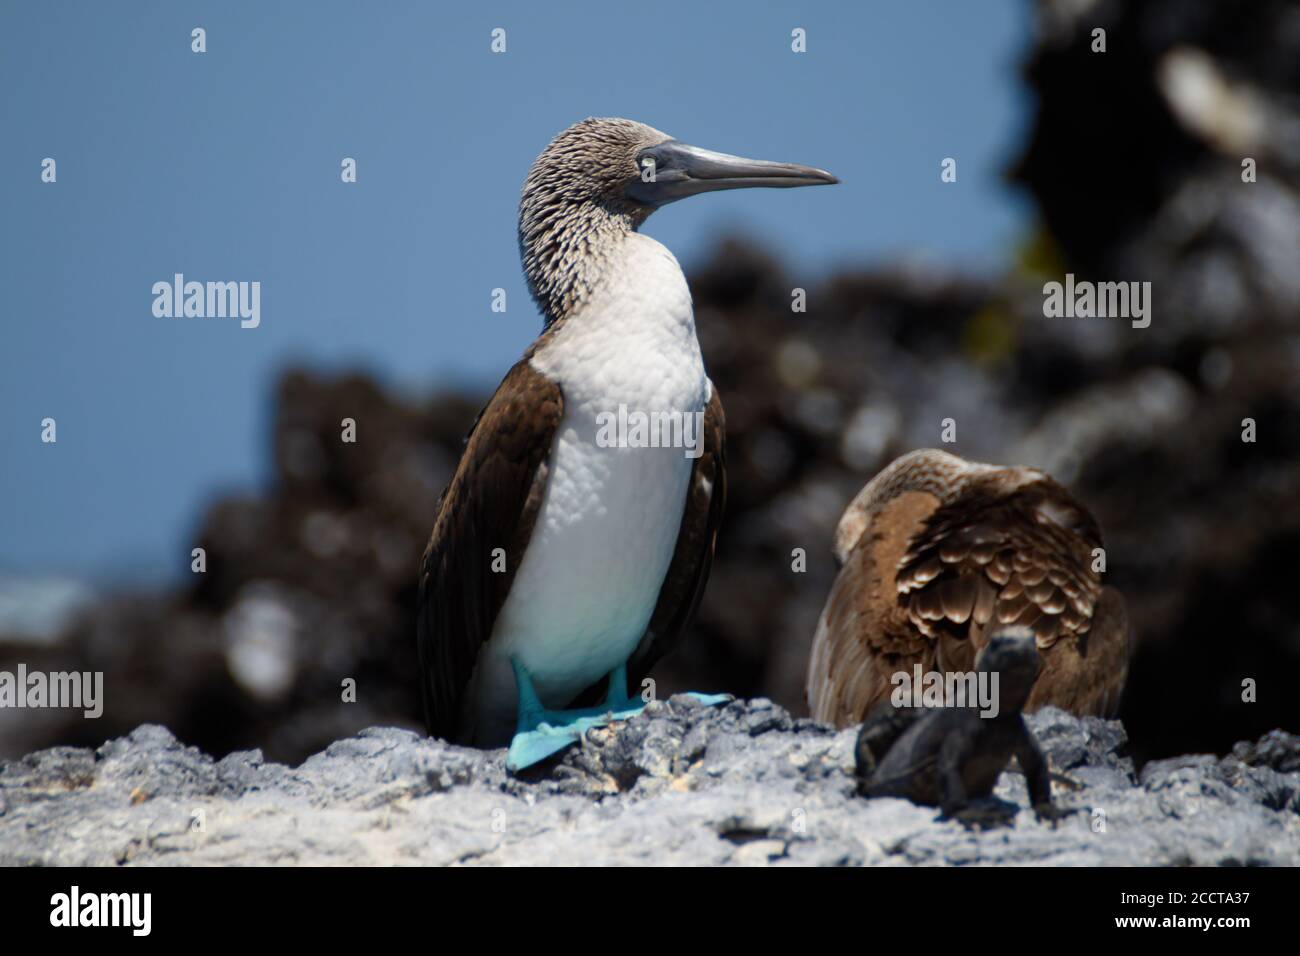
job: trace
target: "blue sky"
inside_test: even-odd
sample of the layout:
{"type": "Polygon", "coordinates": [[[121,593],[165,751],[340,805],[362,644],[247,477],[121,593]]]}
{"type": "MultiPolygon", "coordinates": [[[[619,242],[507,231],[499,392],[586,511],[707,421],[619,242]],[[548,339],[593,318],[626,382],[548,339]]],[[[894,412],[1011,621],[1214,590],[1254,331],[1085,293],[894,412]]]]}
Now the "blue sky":
{"type": "Polygon", "coordinates": [[[364,369],[417,394],[447,381],[495,383],[540,328],[519,271],[514,227],[519,187],[531,161],[557,131],[587,115],[620,115],[646,122],[692,144],[737,154],[821,166],[844,180],[834,189],[730,192],[686,200],[658,213],[645,227],[689,268],[723,233],[742,231],[770,247],[810,283],[833,267],[920,255],[972,270],[1000,268],[1026,227],[1030,208],[1000,177],[1027,117],[1016,66],[1029,34],[1022,2],[710,3],[685,6],[597,3],[428,3],[10,2],[0,7],[0,87],[4,92],[4,150],[0,152],[0,236],[4,305],[0,320],[0,571],[71,572],[104,581],[173,579],[188,568],[189,536],[214,493],[258,488],[268,477],[270,387],[285,364],[364,369]],[[155,318],[151,286],[178,272],[190,279],[261,281],[261,325],[155,318]],[[958,183],[940,184],[939,162],[958,158],[958,183]],[[339,181],[345,155],[358,160],[358,183],[339,181]],[[41,444],[40,422],[57,419],[58,444],[41,444]],[[808,53],[789,51],[794,27],[807,29],[808,53]],[[57,160],[57,184],[39,181],[44,157],[57,160]],[[489,310],[494,286],[507,289],[507,313],[489,310]],[[506,29],[507,53],[489,52],[494,27],[506,29]],[[192,53],[190,32],[207,30],[207,53],[192,53]]]}

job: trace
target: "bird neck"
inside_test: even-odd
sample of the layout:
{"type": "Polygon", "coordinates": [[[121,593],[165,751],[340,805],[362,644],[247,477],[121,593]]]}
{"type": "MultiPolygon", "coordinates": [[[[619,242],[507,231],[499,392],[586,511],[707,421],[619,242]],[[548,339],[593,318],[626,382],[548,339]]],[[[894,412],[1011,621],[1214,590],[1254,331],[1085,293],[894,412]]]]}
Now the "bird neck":
{"type": "Polygon", "coordinates": [[[969,462],[944,452],[933,450],[920,450],[903,455],[890,464],[862,488],[844,512],[835,532],[833,552],[842,566],[876,513],[898,496],[908,492],[925,492],[935,497],[942,506],[958,499],[964,490],[964,482],[971,474],[988,466],[969,462]]]}
{"type": "Polygon", "coordinates": [[[530,291],[543,313],[547,327],[569,315],[589,298],[604,276],[623,241],[638,228],[645,217],[627,209],[613,209],[594,200],[553,206],[540,203],[526,204],[520,209],[519,242],[523,267],[530,291]]]}

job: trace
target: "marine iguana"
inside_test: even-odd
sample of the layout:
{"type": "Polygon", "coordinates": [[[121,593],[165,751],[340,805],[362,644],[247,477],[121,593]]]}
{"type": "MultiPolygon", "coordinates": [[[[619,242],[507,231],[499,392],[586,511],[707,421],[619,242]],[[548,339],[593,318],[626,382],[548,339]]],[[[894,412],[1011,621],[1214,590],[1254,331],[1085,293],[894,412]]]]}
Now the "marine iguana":
{"type": "Polygon", "coordinates": [[[1008,822],[1018,808],[991,797],[995,784],[1014,755],[1026,778],[1030,799],[1039,818],[1054,822],[1064,814],[1052,805],[1048,764],[1021,713],[1041,667],[1032,629],[1015,626],[996,629],[976,659],[977,672],[997,673],[998,710],[995,716],[983,716],[975,706],[927,708],[895,708],[887,702],[878,707],[861,726],[855,750],[859,794],[866,797],[889,796],[907,798],[918,804],[940,807],[944,817],[957,819],[968,826],[991,826],[1008,822]]]}

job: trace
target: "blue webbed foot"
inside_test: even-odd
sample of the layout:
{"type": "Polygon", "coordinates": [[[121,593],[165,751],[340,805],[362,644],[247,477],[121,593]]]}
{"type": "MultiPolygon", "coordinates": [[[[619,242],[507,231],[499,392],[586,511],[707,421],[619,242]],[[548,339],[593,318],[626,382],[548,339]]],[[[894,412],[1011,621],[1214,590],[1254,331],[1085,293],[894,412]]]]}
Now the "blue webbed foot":
{"type": "Polygon", "coordinates": [[[533,765],[577,742],[589,729],[605,726],[615,721],[629,718],[642,710],[645,705],[640,699],[629,698],[626,692],[626,665],[621,665],[609,675],[609,688],[605,702],[597,707],[555,711],[546,709],[538,698],[527,670],[517,660],[513,660],[518,696],[516,732],[509,749],[506,764],[508,771],[515,772],[533,765]]]}
{"type": "MultiPolygon", "coordinates": [[[[556,711],[547,710],[538,698],[527,670],[516,660],[512,660],[518,694],[516,733],[509,748],[506,764],[508,771],[517,772],[534,765],[580,740],[588,730],[630,718],[645,708],[645,702],[626,693],[626,665],[620,665],[609,676],[609,689],[604,703],[595,707],[556,711]]],[[[708,707],[732,701],[732,696],[725,694],[712,695],[691,693],[687,694],[708,707]]]]}
{"type": "Polygon", "coordinates": [[[681,692],[678,696],[684,696],[689,697],[698,701],[705,706],[720,706],[730,702],[736,699],[734,695],[726,693],[714,694],[709,694],[698,692],[681,692]]]}

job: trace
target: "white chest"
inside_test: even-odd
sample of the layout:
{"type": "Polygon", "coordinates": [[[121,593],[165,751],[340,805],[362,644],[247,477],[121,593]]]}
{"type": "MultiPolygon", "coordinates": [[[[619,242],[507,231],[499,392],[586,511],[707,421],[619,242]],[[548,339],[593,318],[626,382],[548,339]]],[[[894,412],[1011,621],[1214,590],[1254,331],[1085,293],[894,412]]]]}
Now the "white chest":
{"type": "Polygon", "coordinates": [[[701,361],[688,288],[673,255],[651,239],[633,234],[605,281],[579,311],[567,319],[550,345],[533,356],[533,365],[561,385],[565,409],[548,464],[547,485],[533,535],[487,647],[481,653],[471,693],[476,737],[484,741],[501,740],[512,732],[516,697],[510,659],[517,656],[532,675],[542,703],[556,708],[627,660],[644,634],[674,549],[694,458],[672,441],[698,433],[711,388],[701,361]],[[658,447],[648,447],[647,434],[609,428],[620,418],[635,423],[638,413],[669,426],[677,416],[683,430],[659,429],[658,447]]]}

